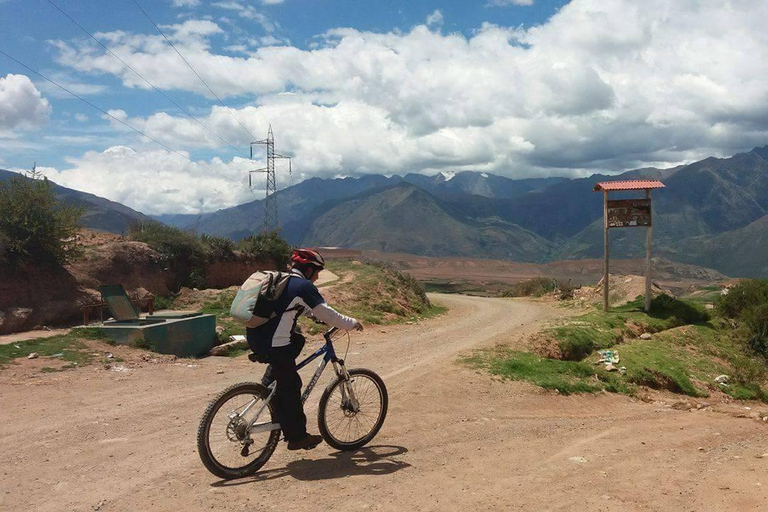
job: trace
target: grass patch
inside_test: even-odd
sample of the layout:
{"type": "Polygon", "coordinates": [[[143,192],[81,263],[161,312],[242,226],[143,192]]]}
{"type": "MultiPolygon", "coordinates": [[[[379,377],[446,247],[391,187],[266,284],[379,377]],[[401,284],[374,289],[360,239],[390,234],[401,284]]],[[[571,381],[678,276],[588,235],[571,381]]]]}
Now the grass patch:
{"type": "Polygon", "coordinates": [[[99,329],[91,328],[75,329],[67,334],[27,340],[0,346],[0,369],[17,358],[24,358],[33,353],[38,353],[41,358],[57,356],[57,359],[81,366],[90,363],[93,358],[92,353],[81,340],[88,339],[105,340],[107,336],[99,329]]]}
{"type": "Polygon", "coordinates": [[[549,359],[530,353],[499,349],[478,352],[464,362],[511,380],[524,380],[547,389],[555,389],[563,393],[606,391],[633,394],[642,386],[697,397],[708,396],[710,391],[720,389],[734,398],[768,401],[768,370],[763,359],[755,356],[737,329],[733,329],[728,321],[720,319],[708,320],[704,309],[683,301],[667,298],[656,301],[657,308],[649,315],[642,311],[642,299],[607,312],[595,311],[576,317],[564,325],[548,329],[547,333],[559,342],[562,359],[549,359]],[[597,362],[599,358],[595,351],[603,348],[612,348],[620,352],[620,366],[626,367],[626,373],[608,372],[597,362]],[[719,386],[714,379],[721,374],[730,376],[728,386],[719,386]],[[653,334],[650,339],[637,339],[637,328],[653,334]]]}
{"type": "Polygon", "coordinates": [[[359,319],[365,324],[386,324],[401,323],[439,314],[444,310],[431,304],[422,286],[411,276],[379,262],[364,262],[349,260],[335,260],[328,263],[327,268],[347,282],[338,283],[339,289],[338,300],[331,304],[341,312],[359,319]]]}
{"type": "Polygon", "coordinates": [[[634,324],[635,328],[645,332],[654,333],[689,324],[701,324],[709,321],[709,316],[704,307],[665,295],[659,295],[652,300],[650,314],[643,311],[644,299],[640,297],[622,306],[612,308],[607,312],[596,309],[594,311],[570,320],[564,325],[551,328],[546,331],[556,339],[563,359],[570,360],[581,360],[597,350],[608,348],[635,334],[629,323],[634,324]]]}
{"type": "Polygon", "coordinates": [[[600,367],[584,361],[567,361],[545,358],[531,353],[498,348],[490,351],[479,351],[463,361],[471,366],[484,369],[505,379],[529,382],[545,389],[554,390],[566,395],[574,393],[592,393],[605,390],[618,392],[631,393],[632,389],[616,375],[606,371],[600,367]]]}
{"type": "Polygon", "coordinates": [[[171,296],[156,295],[154,298],[154,306],[156,310],[169,309],[173,309],[173,306],[176,299],[175,297],[171,296]]]}

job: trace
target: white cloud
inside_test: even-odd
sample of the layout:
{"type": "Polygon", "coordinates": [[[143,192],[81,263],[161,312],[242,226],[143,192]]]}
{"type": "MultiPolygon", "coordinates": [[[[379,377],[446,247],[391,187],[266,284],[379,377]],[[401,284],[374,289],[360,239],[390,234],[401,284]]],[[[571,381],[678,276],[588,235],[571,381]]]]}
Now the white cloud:
{"type": "Polygon", "coordinates": [[[89,118],[87,115],[78,113],[74,115],[74,117],[75,119],[80,122],[86,122],[90,119],[89,118]]]}
{"type": "Polygon", "coordinates": [[[172,0],[173,6],[176,7],[195,7],[200,5],[200,0],[172,0]]]}
{"type": "Polygon", "coordinates": [[[267,16],[250,5],[235,1],[228,0],[226,1],[215,2],[210,5],[228,10],[235,11],[240,17],[258,22],[266,33],[270,33],[274,32],[278,25],[267,17],[267,16]]]}
{"type": "Polygon", "coordinates": [[[281,4],[285,1],[283,0],[261,0],[263,5],[276,5],[281,4]]]}
{"type": "Polygon", "coordinates": [[[239,157],[227,162],[217,159],[200,162],[215,173],[180,156],[164,150],[136,150],[123,146],[113,146],[102,152],[89,151],[80,157],[69,161],[71,167],[60,170],[49,168],[44,169],[44,174],[51,180],[64,186],[93,193],[121,203],[147,214],[178,213],[196,213],[200,211],[212,211],[261,197],[262,192],[255,196],[247,187],[247,171],[254,168],[254,162],[239,157]]]}
{"type": "Polygon", "coordinates": [[[16,129],[28,129],[40,127],[48,122],[51,109],[49,101],[42,97],[40,92],[28,77],[24,75],[7,74],[4,78],[0,76],[0,137],[4,132],[16,129]]]}
{"type": "Polygon", "coordinates": [[[490,6],[504,7],[512,5],[523,6],[530,6],[534,4],[534,0],[490,0],[488,4],[490,6]]]}
{"type": "MultiPolygon", "coordinates": [[[[273,123],[282,149],[296,156],[296,170],[308,176],[469,168],[499,172],[510,176],[612,170],[662,163],[672,164],[711,154],[722,155],[768,143],[768,33],[758,20],[768,19],[768,3],[737,0],[729,2],[649,0],[640,5],[630,0],[573,0],[545,23],[528,29],[484,25],[470,36],[443,34],[422,24],[409,32],[373,33],[343,27],[324,34],[310,50],[285,45],[259,48],[247,56],[216,55],[206,38],[219,33],[212,27],[180,38],[181,50],[210,85],[222,96],[242,96],[244,90],[258,98],[258,104],[238,110],[237,115],[255,134],[264,134],[269,121],[273,123]]],[[[207,94],[204,88],[159,36],[115,32],[105,35],[128,62],[159,87],[207,94]]],[[[173,147],[223,147],[192,121],[159,112],[146,118],[126,117],[173,147]]],[[[112,73],[132,87],[144,86],[95,47],[79,42],[58,43],[61,63],[82,71],[112,73]]],[[[214,107],[203,121],[232,142],[247,147],[248,137],[225,109],[214,107]]],[[[220,8],[239,9],[245,5],[239,2],[218,2],[220,8]]]]}
{"type": "Polygon", "coordinates": [[[442,12],[438,9],[437,9],[427,16],[426,21],[427,26],[432,27],[439,27],[443,25],[444,20],[442,12]]]}

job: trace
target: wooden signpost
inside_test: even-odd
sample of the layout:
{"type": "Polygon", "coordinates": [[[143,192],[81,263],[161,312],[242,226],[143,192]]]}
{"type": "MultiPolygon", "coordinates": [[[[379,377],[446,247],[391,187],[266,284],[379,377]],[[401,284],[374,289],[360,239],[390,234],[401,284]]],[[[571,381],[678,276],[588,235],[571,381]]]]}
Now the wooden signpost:
{"type": "Polygon", "coordinates": [[[604,262],[603,293],[604,311],[609,309],[609,229],[613,228],[634,227],[646,227],[646,252],[645,271],[646,275],[644,308],[646,312],[650,310],[652,294],[651,287],[652,222],[651,189],[665,187],[659,180],[629,180],[625,181],[601,182],[595,186],[594,191],[604,191],[604,262]],[[632,199],[609,200],[609,191],[640,191],[645,190],[645,198],[632,199]]]}

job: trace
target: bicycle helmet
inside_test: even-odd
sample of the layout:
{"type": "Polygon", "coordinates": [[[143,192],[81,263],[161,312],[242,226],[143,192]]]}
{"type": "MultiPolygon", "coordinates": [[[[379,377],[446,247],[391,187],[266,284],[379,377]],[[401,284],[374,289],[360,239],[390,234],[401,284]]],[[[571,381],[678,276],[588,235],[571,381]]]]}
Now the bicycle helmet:
{"type": "Polygon", "coordinates": [[[309,249],[295,249],[291,257],[291,261],[295,264],[302,265],[307,265],[315,267],[318,271],[324,269],[325,263],[324,258],[317,251],[309,249]]]}

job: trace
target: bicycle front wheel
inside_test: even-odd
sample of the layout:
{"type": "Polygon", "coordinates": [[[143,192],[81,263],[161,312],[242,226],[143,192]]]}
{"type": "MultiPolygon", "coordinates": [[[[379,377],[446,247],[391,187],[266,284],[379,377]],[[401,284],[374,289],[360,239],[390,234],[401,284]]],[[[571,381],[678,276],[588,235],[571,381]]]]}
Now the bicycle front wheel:
{"type": "Polygon", "coordinates": [[[269,424],[275,421],[271,401],[264,406],[270,391],[259,383],[244,383],[234,385],[224,391],[208,405],[199,425],[197,438],[198,452],[203,463],[210,472],[223,479],[241,478],[255,473],[269,460],[279,441],[281,429],[268,430],[269,424]],[[254,420],[259,423],[249,430],[248,425],[254,420]],[[257,418],[253,418],[260,409],[262,414],[257,418]]]}
{"type": "Polygon", "coordinates": [[[385,420],[388,406],[388,395],[383,380],[375,373],[366,369],[352,369],[348,371],[350,379],[338,378],[328,385],[321,398],[318,410],[318,424],[320,433],[328,445],[343,451],[358,449],[372,440],[380,430],[385,420]]]}

